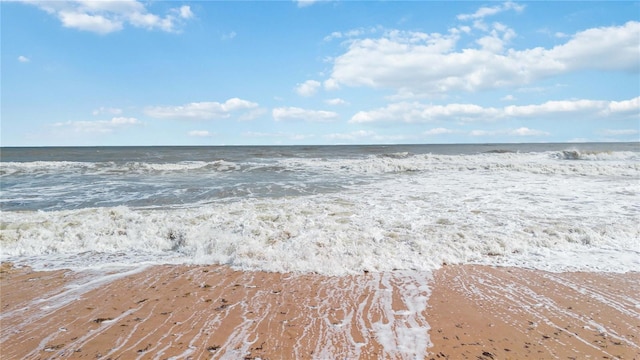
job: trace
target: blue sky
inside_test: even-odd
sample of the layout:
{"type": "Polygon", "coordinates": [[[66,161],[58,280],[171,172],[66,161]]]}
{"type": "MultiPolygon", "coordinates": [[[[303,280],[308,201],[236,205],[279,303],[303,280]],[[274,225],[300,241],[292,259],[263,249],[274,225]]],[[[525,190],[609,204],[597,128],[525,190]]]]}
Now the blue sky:
{"type": "Polygon", "coordinates": [[[433,143],[639,141],[640,132],[640,2],[568,2],[304,1],[35,1],[1,1],[1,146],[104,145],[251,145],[433,143]]]}

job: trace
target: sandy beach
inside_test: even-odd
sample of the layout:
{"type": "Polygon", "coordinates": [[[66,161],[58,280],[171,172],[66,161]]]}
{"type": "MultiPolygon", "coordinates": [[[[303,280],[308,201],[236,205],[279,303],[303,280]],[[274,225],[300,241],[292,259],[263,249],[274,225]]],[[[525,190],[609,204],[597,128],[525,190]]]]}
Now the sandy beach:
{"type": "Polygon", "coordinates": [[[354,276],[330,277],[313,274],[289,274],[237,271],[225,266],[157,266],[126,274],[118,272],[100,277],[68,271],[39,272],[3,264],[0,275],[2,359],[102,358],[107,359],[191,359],[214,358],[243,359],[478,359],[640,359],[640,277],[639,273],[553,273],[515,268],[498,268],[482,266],[445,266],[434,273],[412,272],[366,273],[354,276]]]}

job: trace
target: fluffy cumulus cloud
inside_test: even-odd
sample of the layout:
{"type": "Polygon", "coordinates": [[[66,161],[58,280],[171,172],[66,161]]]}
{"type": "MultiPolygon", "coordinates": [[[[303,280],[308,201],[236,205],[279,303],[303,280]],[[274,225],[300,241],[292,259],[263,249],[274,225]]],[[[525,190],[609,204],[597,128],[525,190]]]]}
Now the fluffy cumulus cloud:
{"type": "Polygon", "coordinates": [[[177,32],[183,23],[194,16],[188,5],[170,9],[169,13],[162,15],[158,15],[149,11],[144,3],[136,0],[104,0],[100,1],[88,0],[47,1],[42,0],[23,0],[22,2],[34,5],[58,18],[65,27],[102,34],[105,34],[121,30],[126,23],[136,27],[152,30],[160,30],[168,32],[177,32]]]}
{"type": "Polygon", "coordinates": [[[117,130],[137,125],[141,125],[141,122],[137,118],[131,117],[114,117],[110,120],[82,121],[72,121],[53,123],[53,129],[62,129],[65,131],[70,131],[75,133],[92,134],[107,134],[115,132],[117,130]]]}
{"type": "Polygon", "coordinates": [[[258,104],[253,102],[237,98],[232,98],[222,103],[218,102],[194,102],[183,105],[175,106],[156,106],[146,108],[144,113],[151,117],[163,119],[192,119],[197,120],[220,119],[229,118],[235,113],[241,121],[247,114],[252,113],[258,108],[258,104]]]}
{"type": "Polygon", "coordinates": [[[18,61],[22,63],[26,63],[30,62],[30,58],[29,58],[25,56],[21,55],[17,57],[18,61]]]}
{"type": "Polygon", "coordinates": [[[608,113],[613,113],[634,115],[639,118],[640,114],[640,96],[639,96],[632,99],[620,101],[613,101],[609,102],[603,112],[608,113]]]}
{"type": "MultiPolygon", "coordinates": [[[[640,37],[640,21],[630,21],[624,24],[583,30],[568,37],[564,43],[550,48],[539,47],[515,49],[508,46],[518,36],[514,30],[498,22],[473,27],[461,26],[452,28],[446,33],[428,33],[393,30],[385,30],[379,37],[367,36],[351,39],[345,52],[333,59],[330,77],[324,81],[326,89],[336,89],[342,86],[381,88],[394,90],[399,94],[407,94],[432,96],[453,91],[466,91],[471,92],[489,89],[523,86],[542,79],[578,70],[606,70],[640,72],[640,53],[637,48],[640,37]],[[475,36],[475,47],[465,37],[465,42],[459,41],[463,37],[475,36]],[[459,48],[461,43],[467,47],[459,48]]],[[[496,13],[510,10],[521,11],[522,7],[514,3],[508,2],[503,4],[479,9],[476,13],[457,16],[461,20],[481,20],[496,13]]]]}
{"type": "Polygon", "coordinates": [[[500,108],[496,107],[485,107],[474,104],[460,104],[454,103],[443,105],[426,104],[418,102],[407,102],[393,103],[381,108],[356,113],[350,120],[351,123],[399,122],[410,123],[423,123],[448,120],[464,122],[477,121],[493,121],[510,118],[537,118],[560,115],[564,117],[579,116],[585,116],[627,118],[640,118],[640,96],[632,99],[621,101],[587,100],[583,99],[558,101],[549,101],[541,104],[529,105],[512,105],[500,108]]]}
{"type": "Polygon", "coordinates": [[[565,44],[552,48],[543,54],[547,61],[553,61],[563,65],[569,70],[580,69],[613,70],[640,71],[640,52],[638,46],[640,39],[640,21],[630,21],[623,25],[589,29],[577,33],[565,44]]]}
{"type": "Polygon", "coordinates": [[[298,84],[295,89],[296,93],[300,95],[301,96],[307,97],[315,95],[320,87],[321,87],[321,83],[317,81],[313,80],[308,80],[301,84],[298,84]]]}
{"type": "Polygon", "coordinates": [[[294,121],[317,122],[331,122],[338,119],[339,115],[335,112],[320,110],[312,110],[295,107],[281,107],[272,109],[272,116],[275,121],[294,121]]]}

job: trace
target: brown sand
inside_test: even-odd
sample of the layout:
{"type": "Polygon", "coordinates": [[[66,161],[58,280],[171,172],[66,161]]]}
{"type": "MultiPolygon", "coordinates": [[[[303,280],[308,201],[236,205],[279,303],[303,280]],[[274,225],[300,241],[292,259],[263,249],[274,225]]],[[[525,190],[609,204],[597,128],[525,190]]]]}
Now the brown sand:
{"type": "Polygon", "coordinates": [[[0,318],[0,359],[92,358],[115,359],[165,359],[173,356],[184,359],[220,358],[241,359],[391,359],[554,359],[640,359],[640,274],[554,273],[520,269],[477,266],[446,266],[433,274],[414,272],[373,273],[342,277],[235,271],[225,266],[159,266],[126,276],[116,274],[102,283],[89,275],[64,271],[37,272],[4,264],[0,269],[0,295],[2,312],[0,318]]]}

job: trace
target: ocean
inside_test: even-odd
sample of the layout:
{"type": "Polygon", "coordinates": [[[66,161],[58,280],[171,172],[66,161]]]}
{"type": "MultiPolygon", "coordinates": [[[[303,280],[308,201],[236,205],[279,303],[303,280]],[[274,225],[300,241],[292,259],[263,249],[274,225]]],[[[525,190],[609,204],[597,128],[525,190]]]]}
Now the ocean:
{"type": "Polygon", "coordinates": [[[2,148],[0,156],[0,260],[42,269],[96,270],[114,268],[132,268],[157,264],[226,264],[238,269],[339,275],[398,270],[432,271],[446,264],[480,264],[523,267],[554,271],[640,271],[640,143],[590,143],[586,144],[498,144],[466,145],[167,147],[2,148]]]}

